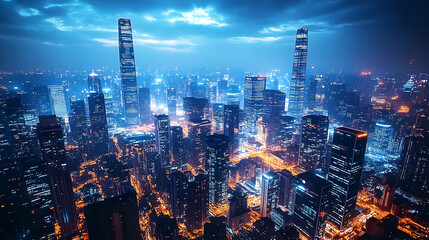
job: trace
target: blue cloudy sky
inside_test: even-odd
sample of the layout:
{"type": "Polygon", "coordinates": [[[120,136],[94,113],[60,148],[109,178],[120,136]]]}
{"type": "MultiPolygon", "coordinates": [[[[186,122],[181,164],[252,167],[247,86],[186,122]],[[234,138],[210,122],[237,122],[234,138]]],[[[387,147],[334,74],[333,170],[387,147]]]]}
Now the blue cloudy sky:
{"type": "Polygon", "coordinates": [[[134,35],[136,62],[139,69],[170,67],[190,68],[215,67],[229,67],[246,71],[266,71],[276,68],[290,73],[292,62],[294,39],[297,27],[307,27],[309,31],[309,64],[322,71],[333,69],[349,70],[353,68],[390,69],[406,67],[408,60],[413,57],[422,68],[428,68],[429,48],[429,26],[427,1],[375,0],[344,1],[336,0],[292,0],[272,1],[240,0],[196,1],[174,0],[167,1],[145,0],[124,0],[120,1],[106,0],[74,0],[64,1],[42,0],[0,0],[0,70],[15,70],[40,68],[45,69],[88,69],[103,66],[117,68],[119,64],[117,42],[117,18],[131,18],[134,35]]]}

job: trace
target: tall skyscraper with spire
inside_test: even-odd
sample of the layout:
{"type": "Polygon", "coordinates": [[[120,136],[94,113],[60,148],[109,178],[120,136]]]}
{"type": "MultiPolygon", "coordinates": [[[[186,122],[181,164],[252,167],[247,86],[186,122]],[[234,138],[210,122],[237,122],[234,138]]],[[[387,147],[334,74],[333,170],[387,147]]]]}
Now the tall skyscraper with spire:
{"type": "Polygon", "coordinates": [[[138,106],[138,101],[137,86],[134,54],[132,32],[131,23],[130,19],[124,19],[122,18],[118,20],[119,46],[120,66],[122,82],[122,95],[124,109],[125,113],[126,123],[129,125],[134,125],[138,124],[139,117],[138,106]]]}
{"type": "Polygon", "coordinates": [[[304,107],[304,92],[306,73],[307,58],[308,40],[308,29],[304,28],[301,28],[297,30],[295,47],[293,63],[293,68],[291,80],[290,92],[288,112],[288,115],[292,116],[299,120],[303,113],[304,107]]]}

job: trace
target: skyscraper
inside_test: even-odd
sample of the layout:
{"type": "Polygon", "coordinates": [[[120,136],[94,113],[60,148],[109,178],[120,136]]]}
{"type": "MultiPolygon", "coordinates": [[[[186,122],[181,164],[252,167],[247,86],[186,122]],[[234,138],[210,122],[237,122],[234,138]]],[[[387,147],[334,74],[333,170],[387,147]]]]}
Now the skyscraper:
{"type": "Polygon", "coordinates": [[[277,174],[274,172],[269,172],[262,174],[261,193],[261,216],[264,217],[270,216],[271,212],[276,206],[277,202],[278,180],[277,174]]]}
{"type": "Polygon", "coordinates": [[[175,171],[169,174],[170,184],[170,188],[169,186],[170,192],[169,199],[173,216],[177,218],[181,217],[184,213],[185,207],[185,194],[187,190],[187,179],[184,173],[183,173],[179,171],[175,171]]]}
{"type": "Polygon", "coordinates": [[[328,139],[329,118],[327,116],[319,115],[307,115],[302,118],[302,122],[301,129],[302,134],[300,147],[299,162],[299,167],[306,171],[314,171],[316,170],[324,176],[327,170],[326,155],[326,146],[328,139]]]}
{"type": "Polygon", "coordinates": [[[236,190],[230,195],[232,195],[228,200],[229,204],[228,213],[228,226],[234,231],[238,230],[239,228],[243,226],[250,221],[250,209],[248,209],[248,200],[247,195],[242,192],[243,191],[236,190]]]}
{"type": "Polygon", "coordinates": [[[281,142],[281,135],[279,131],[281,120],[282,114],[284,113],[285,105],[285,99],[286,95],[282,92],[277,90],[264,90],[263,95],[264,99],[264,103],[262,119],[263,129],[263,134],[265,142],[267,148],[279,147],[281,142]]]}
{"type": "Polygon", "coordinates": [[[168,114],[171,119],[175,119],[176,117],[177,102],[176,95],[176,88],[171,87],[167,89],[167,94],[168,110],[168,114]]]}
{"type": "Polygon", "coordinates": [[[214,207],[221,207],[222,205],[227,203],[227,195],[229,176],[228,165],[229,167],[229,139],[227,136],[219,134],[215,134],[207,137],[207,162],[208,164],[207,169],[209,177],[209,196],[210,204],[214,207]]]}
{"type": "Polygon", "coordinates": [[[288,115],[292,116],[299,120],[302,115],[304,108],[304,93],[306,74],[307,57],[308,43],[308,29],[304,28],[297,29],[295,48],[294,54],[292,76],[291,78],[290,93],[288,111],[288,115]]]}
{"type": "Polygon", "coordinates": [[[371,140],[371,143],[368,150],[372,154],[376,157],[379,158],[386,158],[389,152],[389,145],[391,141],[393,130],[392,125],[384,121],[381,121],[381,120],[376,122],[374,130],[374,133],[371,140]]]}
{"type": "Polygon", "coordinates": [[[224,104],[223,104],[216,103],[212,104],[212,115],[213,131],[214,133],[223,134],[224,120],[224,104]]]}
{"type": "Polygon", "coordinates": [[[186,216],[186,225],[189,230],[193,231],[197,229],[201,229],[208,219],[209,213],[209,197],[208,176],[204,174],[200,174],[196,176],[194,180],[188,183],[188,187],[186,193],[186,200],[187,206],[185,210],[186,216]]]}
{"type": "Polygon", "coordinates": [[[429,115],[423,114],[419,114],[416,123],[413,127],[413,134],[405,139],[401,158],[400,169],[400,177],[404,184],[403,190],[416,196],[422,199],[429,199],[429,183],[428,179],[429,163],[429,115]]]}
{"type": "Polygon", "coordinates": [[[280,144],[282,148],[285,148],[291,144],[292,144],[293,136],[294,130],[295,132],[294,124],[295,118],[290,116],[281,116],[280,119],[280,126],[279,133],[281,137],[280,144]]]}
{"type": "Polygon", "coordinates": [[[64,133],[59,119],[54,115],[47,116],[40,116],[39,119],[38,131],[39,141],[43,158],[47,168],[50,187],[53,198],[55,216],[61,229],[61,236],[66,237],[74,235],[78,229],[77,223],[78,219],[70,175],[67,169],[67,157],[64,142],[64,133]]]}
{"type": "Polygon", "coordinates": [[[239,126],[240,122],[239,115],[239,105],[225,105],[224,108],[224,122],[223,120],[224,125],[223,129],[224,131],[224,135],[228,136],[230,140],[230,155],[235,155],[239,150],[239,145],[240,141],[239,136],[239,126]]]}
{"type": "Polygon", "coordinates": [[[326,101],[326,80],[324,75],[316,75],[315,79],[316,81],[315,99],[314,108],[314,113],[317,114],[323,114],[324,109],[325,111],[326,101]]]}
{"type": "Polygon", "coordinates": [[[154,123],[155,127],[156,147],[157,151],[161,154],[161,167],[164,168],[170,165],[171,158],[170,145],[170,120],[168,115],[163,114],[161,115],[156,115],[155,118],[154,123]]]}
{"type": "Polygon", "coordinates": [[[171,152],[174,166],[175,165],[180,165],[184,163],[185,157],[185,146],[183,136],[183,131],[182,127],[178,126],[171,126],[171,152]]]}
{"type": "Polygon", "coordinates": [[[88,146],[89,142],[88,133],[89,135],[88,128],[88,120],[86,112],[85,104],[84,100],[77,100],[73,101],[70,101],[70,104],[72,113],[70,117],[70,125],[71,135],[74,142],[79,148],[82,153],[88,153],[88,146]]]}
{"type": "Polygon", "coordinates": [[[0,235],[7,239],[19,239],[21,235],[28,231],[31,223],[31,218],[26,188],[25,184],[23,164],[25,160],[25,148],[28,147],[27,141],[28,133],[25,127],[25,122],[21,105],[21,99],[13,97],[5,99],[0,98],[0,200],[1,204],[0,213],[2,217],[0,219],[0,235]]]}
{"type": "Polygon", "coordinates": [[[100,93],[102,92],[102,88],[101,81],[97,74],[93,72],[89,74],[88,79],[88,91],[91,92],[95,92],[100,93]]]}
{"type": "Polygon", "coordinates": [[[94,92],[89,94],[88,99],[89,111],[91,126],[92,152],[96,156],[98,156],[107,153],[109,140],[108,135],[108,131],[106,111],[104,97],[104,93],[96,93],[94,92]]]}
{"type": "Polygon", "coordinates": [[[205,98],[185,97],[183,100],[183,107],[186,121],[196,120],[200,120],[205,119],[208,117],[208,100],[205,98]]]}
{"type": "Polygon", "coordinates": [[[245,128],[245,137],[251,137],[257,135],[258,125],[258,120],[262,115],[264,103],[263,91],[265,90],[266,84],[266,77],[245,77],[244,96],[245,128]]]}
{"type": "Polygon", "coordinates": [[[329,208],[332,185],[330,182],[310,172],[305,172],[296,176],[295,185],[295,196],[294,215],[295,213],[294,223],[295,227],[305,236],[310,239],[324,239],[324,234],[329,208]]]}
{"type": "Polygon", "coordinates": [[[139,90],[138,95],[139,93],[139,110],[140,122],[143,123],[148,123],[150,122],[152,118],[151,106],[150,88],[144,88],[140,87],[139,90]]]}
{"type": "Polygon", "coordinates": [[[364,161],[367,139],[367,132],[345,127],[342,127],[335,129],[333,139],[328,179],[333,185],[332,192],[332,198],[331,202],[332,206],[332,210],[329,215],[329,219],[338,230],[343,230],[351,225],[354,215],[358,191],[359,191],[361,182],[360,182],[364,161]]]}
{"type": "Polygon", "coordinates": [[[89,238],[97,240],[112,240],[116,239],[131,240],[141,240],[142,236],[140,232],[139,221],[139,214],[136,196],[136,192],[130,192],[115,197],[109,198],[99,202],[94,203],[85,207],[85,218],[87,223],[89,238]]]}
{"type": "Polygon", "coordinates": [[[289,170],[283,169],[278,173],[279,183],[278,181],[279,186],[278,193],[278,204],[285,207],[291,211],[293,211],[293,183],[294,179],[292,174],[289,170]]]}
{"type": "Polygon", "coordinates": [[[188,124],[188,136],[190,140],[191,146],[190,144],[190,149],[192,157],[189,162],[192,166],[196,167],[200,166],[205,167],[206,161],[206,137],[211,134],[211,129],[212,123],[208,120],[199,120],[195,121],[190,121],[188,124]]]}
{"type": "Polygon", "coordinates": [[[60,85],[49,85],[51,104],[54,113],[57,117],[66,118],[68,114],[67,109],[66,99],[65,95],[64,86],[60,85]]]}
{"type": "Polygon", "coordinates": [[[129,19],[122,19],[118,19],[119,46],[120,64],[122,83],[123,104],[125,113],[126,123],[130,125],[134,125],[139,123],[138,118],[139,115],[137,89],[136,73],[132,33],[131,22],[129,19]]]}

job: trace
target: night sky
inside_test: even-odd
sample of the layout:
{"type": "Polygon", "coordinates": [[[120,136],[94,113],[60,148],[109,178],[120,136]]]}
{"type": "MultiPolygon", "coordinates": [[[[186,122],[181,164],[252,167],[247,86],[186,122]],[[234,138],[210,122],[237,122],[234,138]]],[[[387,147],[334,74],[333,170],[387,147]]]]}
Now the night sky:
{"type": "Polygon", "coordinates": [[[411,57],[415,59],[417,68],[429,70],[429,1],[364,0],[344,1],[333,0],[327,1],[314,0],[274,1],[235,0],[197,1],[171,0],[167,1],[143,0],[138,1],[126,0],[117,1],[107,0],[42,1],[38,0],[19,1],[13,0],[0,0],[0,70],[63,69],[79,70],[105,66],[119,69],[117,38],[117,18],[131,18],[133,28],[136,62],[138,70],[167,67],[174,68],[229,67],[246,71],[268,71],[275,68],[285,72],[291,72],[295,32],[298,27],[309,28],[309,64],[321,71],[336,70],[350,71],[354,68],[375,70],[406,70],[411,57]]]}

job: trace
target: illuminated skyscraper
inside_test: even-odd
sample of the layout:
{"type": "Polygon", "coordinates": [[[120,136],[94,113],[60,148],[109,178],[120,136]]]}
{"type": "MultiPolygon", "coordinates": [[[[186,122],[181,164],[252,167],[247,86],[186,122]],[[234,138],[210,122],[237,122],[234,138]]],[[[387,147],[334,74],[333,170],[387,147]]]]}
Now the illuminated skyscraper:
{"type": "Polygon", "coordinates": [[[68,114],[67,110],[66,99],[65,95],[64,86],[60,85],[52,85],[50,86],[49,87],[50,92],[51,106],[53,107],[53,111],[54,113],[57,117],[66,118],[68,114]]]}
{"type": "Polygon", "coordinates": [[[168,114],[170,118],[171,119],[175,119],[176,117],[177,104],[176,93],[176,89],[172,87],[171,87],[167,89],[167,94],[168,110],[168,114]]]}
{"type": "Polygon", "coordinates": [[[373,137],[372,135],[371,143],[368,150],[372,154],[376,157],[381,158],[386,158],[389,152],[389,143],[391,142],[393,131],[392,125],[386,122],[382,121],[377,121],[375,125],[374,132],[373,137]]]}
{"type": "Polygon", "coordinates": [[[278,174],[279,181],[278,200],[278,204],[285,207],[291,211],[293,211],[293,180],[294,178],[291,172],[285,169],[282,169],[278,174]]]}
{"type": "Polygon", "coordinates": [[[306,74],[307,57],[308,43],[308,29],[304,28],[297,29],[295,48],[294,54],[292,76],[291,78],[290,93],[288,111],[288,115],[296,117],[296,119],[300,119],[303,113],[304,109],[304,93],[306,74]]]}
{"type": "Polygon", "coordinates": [[[280,144],[282,148],[286,148],[291,144],[292,144],[294,129],[295,131],[294,124],[295,118],[290,116],[281,116],[280,119],[280,124],[279,133],[281,137],[280,144]]]}
{"type": "Polygon", "coordinates": [[[152,119],[151,104],[150,89],[148,88],[144,88],[140,87],[139,90],[139,110],[140,122],[143,123],[149,123],[152,119]]]}
{"type": "Polygon", "coordinates": [[[209,177],[209,198],[211,206],[217,207],[227,203],[227,195],[229,176],[228,165],[229,167],[229,139],[227,136],[219,134],[215,134],[207,137],[207,162],[208,164],[207,169],[209,177]]]}
{"type": "Polygon", "coordinates": [[[295,196],[294,215],[295,213],[294,223],[295,227],[305,236],[309,239],[324,239],[325,226],[329,210],[332,185],[330,182],[310,172],[305,172],[296,176],[295,185],[295,196]]]}
{"type": "Polygon", "coordinates": [[[0,236],[5,239],[19,239],[28,230],[31,223],[31,218],[29,206],[29,199],[27,199],[27,193],[25,183],[23,167],[23,163],[25,159],[25,148],[28,147],[27,141],[28,133],[25,127],[25,122],[21,105],[21,99],[17,98],[12,98],[4,99],[0,98],[0,201],[1,205],[0,210],[0,236]]]}
{"type": "Polygon", "coordinates": [[[82,153],[88,153],[88,147],[89,141],[88,133],[89,135],[88,128],[88,120],[86,112],[85,104],[84,100],[78,100],[74,101],[70,101],[70,104],[72,113],[69,120],[70,124],[71,135],[74,142],[79,148],[82,153]]]}
{"type": "Polygon", "coordinates": [[[192,166],[196,167],[200,166],[205,167],[207,157],[206,156],[206,148],[207,146],[206,137],[211,134],[211,129],[212,125],[209,120],[197,120],[195,121],[190,121],[188,124],[188,136],[190,140],[190,149],[192,157],[189,162],[192,166]]]}
{"type": "Polygon", "coordinates": [[[183,136],[183,130],[181,126],[171,126],[171,151],[172,157],[174,162],[172,163],[175,165],[180,165],[184,163],[185,157],[185,150],[186,152],[183,136]]]}
{"type": "Polygon", "coordinates": [[[208,176],[205,174],[200,174],[195,176],[194,180],[188,183],[186,194],[186,204],[187,206],[185,210],[186,218],[185,216],[187,228],[193,231],[197,229],[201,229],[207,221],[209,216],[209,191],[208,176]]]}
{"type": "Polygon", "coordinates": [[[164,168],[170,165],[171,158],[170,145],[170,120],[168,115],[163,114],[161,115],[156,115],[155,118],[154,123],[155,127],[156,147],[157,151],[160,153],[161,157],[161,167],[164,168]]]}
{"type": "Polygon", "coordinates": [[[208,117],[209,108],[208,110],[208,100],[205,98],[185,97],[183,100],[183,107],[186,121],[196,121],[204,119],[208,117]]]}
{"type": "Polygon", "coordinates": [[[244,96],[245,128],[245,136],[248,137],[256,136],[258,128],[258,120],[262,115],[264,103],[263,91],[265,90],[266,84],[266,77],[246,77],[245,80],[244,96]]]}
{"type": "Polygon", "coordinates": [[[223,133],[224,121],[224,104],[221,104],[216,103],[212,104],[212,114],[213,132],[216,133],[221,134],[223,133]]]}
{"type": "Polygon", "coordinates": [[[139,116],[138,107],[137,85],[134,53],[131,23],[129,19],[122,19],[118,20],[119,45],[120,65],[122,84],[123,104],[125,112],[126,123],[130,125],[134,125],[139,123],[138,116],[139,116]]]}
{"type": "Polygon", "coordinates": [[[228,136],[230,140],[230,154],[233,155],[239,152],[239,147],[240,142],[239,135],[239,122],[240,124],[239,115],[239,105],[225,105],[224,108],[224,125],[223,129],[224,131],[224,135],[228,136]]]}
{"type": "Polygon", "coordinates": [[[300,147],[299,162],[299,167],[306,171],[314,171],[316,170],[324,176],[327,170],[326,155],[326,146],[328,139],[329,118],[327,116],[319,115],[307,115],[302,118],[302,123],[301,130],[302,134],[300,147]]]}
{"type": "Polygon", "coordinates": [[[261,193],[261,215],[262,217],[266,217],[270,215],[272,210],[277,207],[276,206],[277,202],[278,180],[277,174],[274,172],[270,172],[262,174],[261,193]]]}
{"type": "Polygon", "coordinates": [[[185,194],[187,190],[187,179],[184,173],[183,173],[179,171],[175,171],[169,174],[170,184],[170,193],[169,198],[173,216],[177,218],[178,218],[184,215],[185,205],[185,194]]]}
{"type": "Polygon", "coordinates": [[[316,84],[314,109],[314,113],[317,114],[323,114],[324,109],[326,105],[326,79],[324,75],[316,75],[315,80],[316,80],[316,84]]]}
{"type": "Polygon", "coordinates": [[[362,171],[363,167],[367,140],[367,132],[345,127],[342,127],[335,129],[333,139],[328,179],[333,185],[332,192],[332,198],[331,202],[332,206],[332,210],[329,215],[329,219],[338,230],[343,230],[351,226],[352,220],[353,220],[357,197],[360,188],[362,171]]]}
{"type": "Polygon", "coordinates": [[[277,90],[264,90],[263,95],[264,99],[264,103],[262,119],[263,126],[263,134],[265,142],[267,148],[279,147],[281,142],[281,135],[279,131],[281,122],[280,119],[285,109],[285,99],[286,95],[282,92],[277,90]]]}
{"type": "Polygon", "coordinates": [[[413,134],[405,139],[402,152],[400,168],[401,174],[401,179],[404,183],[403,190],[417,196],[422,199],[429,199],[429,183],[428,179],[429,165],[429,115],[423,114],[419,114],[416,123],[413,127],[413,134]]]}
{"type": "Polygon", "coordinates": [[[102,92],[102,88],[101,81],[97,74],[93,72],[89,74],[88,79],[88,91],[91,92],[95,92],[100,93],[102,92]]]}
{"type": "Polygon", "coordinates": [[[78,218],[76,210],[74,195],[72,187],[72,183],[69,171],[67,169],[67,157],[64,143],[63,130],[59,119],[54,115],[47,116],[40,116],[39,119],[38,131],[39,141],[43,158],[47,169],[50,187],[53,198],[55,216],[61,229],[61,233],[62,237],[66,238],[75,234],[78,229],[78,218]]]}
{"type": "Polygon", "coordinates": [[[92,152],[95,156],[98,156],[107,153],[109,140],[108,135],[108,131],[106,111],[104,97],[104,93],[96,93],[94,92],[89,94],[88,99],[89,111],[91,126],[92,152]]]}

